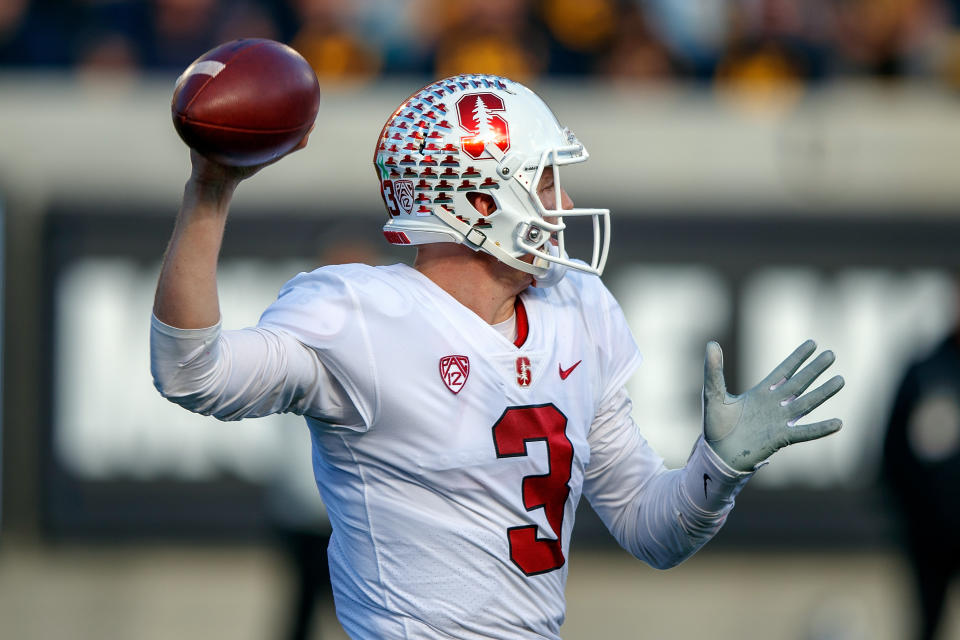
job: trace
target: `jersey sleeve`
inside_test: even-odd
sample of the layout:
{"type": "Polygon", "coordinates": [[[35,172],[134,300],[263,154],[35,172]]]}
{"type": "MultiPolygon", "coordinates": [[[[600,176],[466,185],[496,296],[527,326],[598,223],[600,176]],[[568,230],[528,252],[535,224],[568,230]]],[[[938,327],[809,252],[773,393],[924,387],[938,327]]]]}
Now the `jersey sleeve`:
{"type": "Polygon", "coordinates": [[[734,498],[752,474],[738,472],[728,467],[713,453],[700,437],[683,469],[668,470],[660,457],[645,440],[630,416],[632,405],[625,389],[621,388],[605,400],[595,419],[588,437],[591,453],[584,480],[584,494],[598,515],[621,546],[650,565],[661,569],[675,566],[693,554],[721,528],[734,502],[734,498]]]}
{"type": "MultiPolygon", "coordinates": [[[[368,330],[369,306],[377,304],[378,289],[370,290],[375,270],[365,265],[338,265],[320,268],[309,273],[301,273],[283,286],[276,301],[261,315],[258,328],[288,335],[311,351],[329,374],[335,378],[360,416],[366,430],[378,420],[380,400],[376,360],[368,330]]],[[[384,332],[390,327],[379,327],[384,332]]]]}
{"type": "Polygon", "coordinates": [[[642,359],[640,351],[634,339],[622,310],[614,297],[599,278],[586,276],[582,279],[583,285],[581,292],[584,308],[588,314],[587,325],[593,333],[593,340],[598,352],[599,370],[598,407],[603,405],[622,388],[639,365],[642,359]]]}
{"type": "Polygon", "coordinates": [[[356,428],[363,422],[344,389],[312,351],[284,332],[262,328],[222,331],[220,323],[210,328],[185,330],[169,326],[153,317],[151,325],[151,369],[155,385],[164,397],[192,411],[224,420],[235,420],[284,412],[309,415],[330,424],[356,428]]]}

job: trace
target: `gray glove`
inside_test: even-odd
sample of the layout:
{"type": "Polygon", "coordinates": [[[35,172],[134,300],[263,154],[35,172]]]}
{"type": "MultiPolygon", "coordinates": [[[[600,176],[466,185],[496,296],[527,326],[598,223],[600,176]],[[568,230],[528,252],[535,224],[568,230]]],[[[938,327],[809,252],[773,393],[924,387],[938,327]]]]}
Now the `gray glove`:
{"type": "Polygon", "coordinates": [[[819,438],[837,431],[843,426],[838,418],[797,426],[797,421],[839,391],[845,383],[841,376],[835,376],[806,395],[800,395],[836,360],[832,351],[824,351],[808,365],[798,372],[799,367],[816,351],[816,344],[808,339],[755,387],[740,395],[729,395],[724,380],[722,350],[716,342],[708,343],[706,350],[703,393],[704,413],[704,434],[707,444],[731,467],[740,471],[750,471],[777,450],[791,444],[819,438]]]}

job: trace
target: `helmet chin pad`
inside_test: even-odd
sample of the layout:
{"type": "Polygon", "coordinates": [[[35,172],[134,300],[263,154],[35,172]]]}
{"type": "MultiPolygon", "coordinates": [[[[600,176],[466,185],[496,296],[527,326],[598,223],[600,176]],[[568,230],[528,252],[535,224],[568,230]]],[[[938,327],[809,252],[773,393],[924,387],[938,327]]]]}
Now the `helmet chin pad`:
{"type": "MultiPolygon", "coordinates": [[[[558,262],[547,262],[547,269],[545,275],[535,279],[534,285],[538,288],[548,288],[554,286],[560,282],[566,274],[568,267],[558,262]]],[[[558,246],[551,242],[546,245],[547,251],[553,256],[567,259],[568,257],[565,253],[561,254],[558,246]]],[[[535,262],[544,260],[541,258],[536,258],[535,262]]]]}

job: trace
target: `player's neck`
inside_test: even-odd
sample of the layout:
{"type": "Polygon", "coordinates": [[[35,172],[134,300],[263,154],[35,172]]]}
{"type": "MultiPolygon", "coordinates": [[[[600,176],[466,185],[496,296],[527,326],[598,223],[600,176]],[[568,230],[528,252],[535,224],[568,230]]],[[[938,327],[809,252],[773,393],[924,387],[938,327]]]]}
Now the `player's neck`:
{"type": "Polygon", "coordinates": [[[449,243],[420,246],[414,267],[466,307],[491,325],[507,320],[514,311],[515,297],[532,283],[532,277],[505,265],[487,254],[473,251],[467,247],[449,243]]]}

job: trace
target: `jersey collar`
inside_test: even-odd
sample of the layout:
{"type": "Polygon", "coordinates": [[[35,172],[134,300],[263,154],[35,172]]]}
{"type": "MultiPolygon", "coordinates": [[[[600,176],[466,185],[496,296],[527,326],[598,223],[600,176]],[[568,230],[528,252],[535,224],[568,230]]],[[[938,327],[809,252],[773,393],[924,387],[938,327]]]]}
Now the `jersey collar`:
{"type": "Polygon", "coordinates": [[[518,348],[522,347],[526,340],[529,332],[529,324],[527,314],[523,303],[519,295],[515,299],[516,329],[517,336],[513,344],[518,348]]]}

